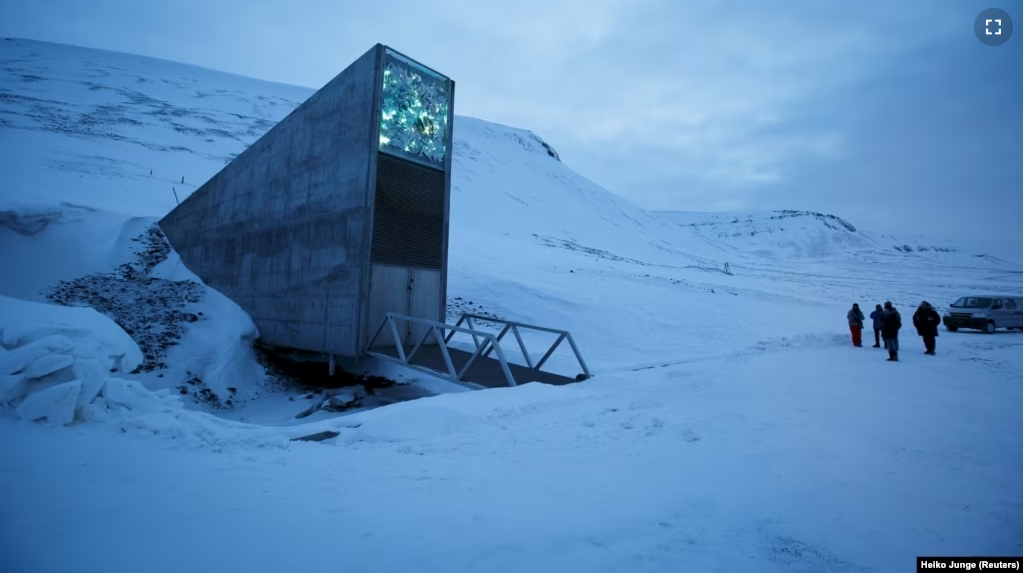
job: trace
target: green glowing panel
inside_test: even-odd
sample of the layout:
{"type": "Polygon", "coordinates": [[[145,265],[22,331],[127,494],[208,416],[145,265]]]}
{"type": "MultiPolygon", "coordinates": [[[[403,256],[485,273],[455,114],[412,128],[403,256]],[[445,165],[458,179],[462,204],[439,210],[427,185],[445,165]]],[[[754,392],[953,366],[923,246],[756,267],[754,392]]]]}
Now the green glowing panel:
{"type": "Polygon", "coordinates": [[[449,144],[448,140],[449,92],[449,80],[389,50],[384,62],[383,78],[383,93],[380,126],[379,150],[414,160],[443,169],[449,144]]]}

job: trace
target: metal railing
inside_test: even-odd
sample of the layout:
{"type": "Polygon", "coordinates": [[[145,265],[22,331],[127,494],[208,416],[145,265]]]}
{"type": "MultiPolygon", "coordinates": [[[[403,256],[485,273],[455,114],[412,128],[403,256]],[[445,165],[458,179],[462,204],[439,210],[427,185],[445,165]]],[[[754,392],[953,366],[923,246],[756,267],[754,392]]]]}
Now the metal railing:
{"type": "Polygon", "coordinates": [[[398,362],[407,367],[433,375],[439,374],[436,370],[412,363],[414,357],[432,335],[437,343],[450,380],[457,383],[463,382],[463,378],[477,359],[481,357],[487,358],[494,352],[509,386],[517,386],[500,343],[508,332],[513,332],[528,368],[538,372],[562,342],[567,340],[583,372],[576,380],[581,381],[592,377],[571,334],[565,331],[467,313],[462,315],[455,325],[389,312],[367,346],[367,354],[381,358],[395,360],[395,356],[372,350],[375,343],[386,327],[390,330],[396,351],[398,362]],[[519,329],[553,333],[559,336],[539,361],[534,365],[519,329]],[[457,333],[468,334],[473,338],[475,350],[461,369],[456,370],[449,349],[449,343],[457,333]],[[427,326],[427,330],[407,355],[397,321],[427,326]],[[499,334],[477,330],[473,320],[504,325],[499,334]]]}
{"type": "MultiPolygon", "coordinates": [[[[496,335],[495,339],[498,344],[510,330],[515,337],[528,368],[538,371],[563,341],[568,341],[573,352],[583,372],[581,379],[587,379],[592,377],[571,334],[567,331],[532,325],[469,313],[464,313],[456,323],[455,327],[460,327],[464,322],[473,333],[492,334],[476,330],[473,320],[504,325],[500,332],[496,335]],[[527,350],[519,329],[524,329],[556,334],[559,336],[538,362],[534,365],[527,350]]],[[[455,335],[454,331],[446,336],[446,343],[455,335]]],[[[482,356],[486,357],[492,352],[488,348],[482,356]]],[[[479,349],[479,344],[474,335],[474,342],[479,349]]]]}

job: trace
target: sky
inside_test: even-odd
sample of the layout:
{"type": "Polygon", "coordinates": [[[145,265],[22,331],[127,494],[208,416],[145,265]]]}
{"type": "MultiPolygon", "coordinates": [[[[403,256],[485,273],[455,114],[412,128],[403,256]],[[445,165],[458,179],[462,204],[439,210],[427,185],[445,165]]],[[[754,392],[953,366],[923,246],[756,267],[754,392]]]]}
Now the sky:
{"type": "Polygon", "coordinates": [[[835,214],[863,228],[880,232],[922,234],[997,246],[1003,252],[1021,255],[1024,214],[1022,10],[1020,0],[873,0],[853,2],[730,0],[459,0],[356,2],[345,0],[148,0],[32,0],[0,3],[0,35],[58,42],[164,58],[273,81],[318,88],[379,41],[407,54],[456,80],[455,113],[531,130],[554,147],[570,168],[650,210],[724,211],[809,210],[835,214]],[[1016,28],[1007,44],[986,47],[974,34],[974,20],[982,9],[1000,7],[1012,16],[1016,28]]]}

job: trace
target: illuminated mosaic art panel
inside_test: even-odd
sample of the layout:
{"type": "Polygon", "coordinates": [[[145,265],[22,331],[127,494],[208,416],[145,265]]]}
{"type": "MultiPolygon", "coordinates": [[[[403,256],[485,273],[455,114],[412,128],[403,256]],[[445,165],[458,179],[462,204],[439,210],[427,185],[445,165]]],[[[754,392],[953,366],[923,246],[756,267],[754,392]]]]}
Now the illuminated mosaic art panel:
{"type": "Polygon", "coordinates": [[[383,75],[383,91],[379,150],[414,160],[443,169],[448,147],[449,85],[447,79],[389,51],[385,59],[383,75]]]}

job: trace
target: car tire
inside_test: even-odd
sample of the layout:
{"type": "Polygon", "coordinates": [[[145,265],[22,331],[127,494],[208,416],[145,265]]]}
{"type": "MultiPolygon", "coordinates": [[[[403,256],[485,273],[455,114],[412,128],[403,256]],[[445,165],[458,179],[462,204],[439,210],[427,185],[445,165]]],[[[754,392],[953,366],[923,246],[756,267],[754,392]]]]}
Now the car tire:
{"type": "Polygon", "coordinates": [[[997,329],[994,322],[991,321],[985,324],[984,330],[987,334],[991,334],[996,333],[997,329]]]}
{"type": "Polygon", "coordinates": [[[953,326],[949,326],[947,325],[946,327],[948,331],[953,332],[958,332],[956,331],[960,328],[959,327],[953,326]]]}

